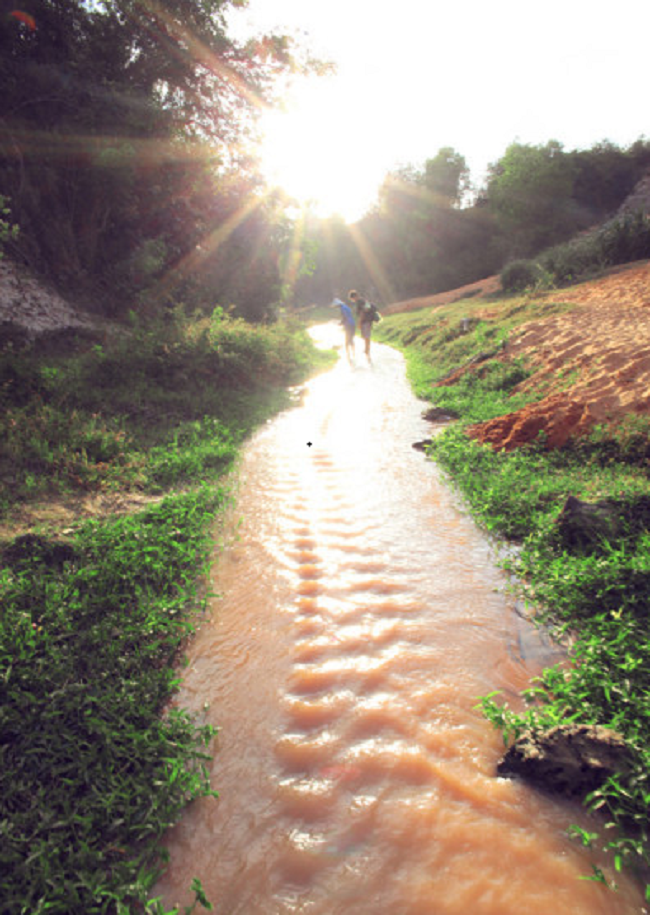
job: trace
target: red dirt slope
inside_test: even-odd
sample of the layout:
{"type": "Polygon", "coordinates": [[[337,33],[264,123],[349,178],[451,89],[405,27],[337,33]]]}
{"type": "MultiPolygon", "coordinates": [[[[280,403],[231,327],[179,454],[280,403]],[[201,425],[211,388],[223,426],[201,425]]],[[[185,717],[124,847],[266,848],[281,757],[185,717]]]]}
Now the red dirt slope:
{"type": "Polygon", "coordinates": [[[499,291],[501,287],[499,275],[495,275],[473,283],[451,290],[427,296],[419,297],[394,303],[381,308],[382,315],[390,315],[404,312],[408,312],[429,307],[440,306],[472,296],[484,296],[499,291]]]}
{"type": "Polygon", "coordinates": [[[548,302],[577,302],[579,307],[570,313],[552,316],[523,325],[509,343],[503,359],[523,356],[536,373],[515,390],[534,389],[548,383],[548,394],[539,402],[516,412],[469,428],[469,435],[498,449],[510,450],[534,439],[541,430],[547,434],[549,447],[561,447],[570,437],[584,434],[597,424],[618,424],[627,413],[650,416],[650,263],[645,261],[616,269],[603,278],[545,295],[548,302]]]}

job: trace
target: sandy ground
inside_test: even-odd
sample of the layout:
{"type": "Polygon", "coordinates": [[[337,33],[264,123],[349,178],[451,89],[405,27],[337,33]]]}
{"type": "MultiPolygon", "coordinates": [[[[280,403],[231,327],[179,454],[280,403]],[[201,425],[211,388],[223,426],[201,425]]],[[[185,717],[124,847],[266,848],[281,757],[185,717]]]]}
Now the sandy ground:
{"type": "Polygon", "coordinates": [[[472,296],[484,296],[501,290],[499,275],[495,275],[459,288],[432,295],[405,300],[382,307],[381,311],[383,315],[414,311],[428,307],[445,305],[472,296]]]}
{"type": "Polygon", "coordinates": [[[537,389],[548,384],[546,395],[540,402],[473,428],[469,431],[480,440],[508,450],[533,439],[543,430],[551,447],[561,447],[569,437],[586,433],[598,424],[617,424],[628,414],[650,417],[650,262],[644,261],[612,271],[605,277],[546,295],[547,302],[574,302],[578,306],[574,311],[525,324],[513,335],[504,358],[511,359],[523,356],[536,373],[515,390],[537,389]]]}
{"type": "MultiPolygon", "coordinates": [[[[548,303],[575,303],[578,307],[569,313],[529,322],[514,332],[503,359],[524,358],[535,374],[514,390],[545,389],[545,396],[540,402],[489,422],[470,427],[469,432],[477,439],[508,450],[535,439],[540,431],[544,431],[550,447],[560,447],[572,436],[585,434],[598,424],[617,424],[628,414],[650,417],[650,262],[644,261],[611,269],[605,277],[542,295],[548,303]]],[[[386,314],[404,312],[451,303],[473,294],[480,298],[500,290],[498,275],[440,294],[395,303],[382,311],[386,314]]],[[[488,318],[495,308],[487,307],[484,315],[488,318]]]]}

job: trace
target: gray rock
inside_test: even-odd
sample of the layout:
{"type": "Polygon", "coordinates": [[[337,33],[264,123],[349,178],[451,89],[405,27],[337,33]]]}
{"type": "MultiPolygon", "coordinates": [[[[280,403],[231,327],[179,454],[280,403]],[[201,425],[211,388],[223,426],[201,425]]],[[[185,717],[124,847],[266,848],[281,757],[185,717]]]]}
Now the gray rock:
{"type": "Polygon", "coordinates": [[[439,407],[433,407],[422,413],[422,418],[427,421],[434,423],[443,423],[452,421],[458,418],[458,414],[453,411],[439,407]]]}
{"type": "Polygon", "coordinates": [[[571,495],[567,499],[556,521],[558,532],[563,545],[572,549],[587,550],[619,536],[622,529],[622,509],[620,504],[613,500],[605,500],[595,503],[584,502],[571,495]]]}

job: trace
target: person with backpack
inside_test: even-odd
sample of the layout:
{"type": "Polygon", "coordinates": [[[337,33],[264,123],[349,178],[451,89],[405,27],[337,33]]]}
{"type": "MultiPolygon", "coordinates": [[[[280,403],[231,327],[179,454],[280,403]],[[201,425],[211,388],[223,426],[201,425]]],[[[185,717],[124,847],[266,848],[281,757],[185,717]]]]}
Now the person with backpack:
{"type": "Polygon", "coordinates": [[[351,290],[347,296],[356,308],[356,317],[359,324],[360,332],[365,344],[365,353],[369,362],[371,362],[370,353],[370,347],[371,335],[373,323],[381,321],[381,317],[375,305],[365,299],[355,290],[351,290]]]}

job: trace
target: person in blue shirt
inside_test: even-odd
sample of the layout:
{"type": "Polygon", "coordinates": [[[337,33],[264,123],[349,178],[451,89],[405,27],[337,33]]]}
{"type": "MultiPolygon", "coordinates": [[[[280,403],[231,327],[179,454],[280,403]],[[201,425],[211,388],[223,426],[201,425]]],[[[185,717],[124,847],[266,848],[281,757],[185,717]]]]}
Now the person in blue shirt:
{"type": "Polygon", "coordinates": [[[356,328],[356,322],[352,310],[346,303],[336,297],[333,303],[340,308],[341,319],[340,322],[343,327],[345,335],[345,345],[348,361],[352,362],[354,355],[354,339],[356,328]]]}

